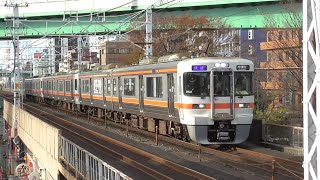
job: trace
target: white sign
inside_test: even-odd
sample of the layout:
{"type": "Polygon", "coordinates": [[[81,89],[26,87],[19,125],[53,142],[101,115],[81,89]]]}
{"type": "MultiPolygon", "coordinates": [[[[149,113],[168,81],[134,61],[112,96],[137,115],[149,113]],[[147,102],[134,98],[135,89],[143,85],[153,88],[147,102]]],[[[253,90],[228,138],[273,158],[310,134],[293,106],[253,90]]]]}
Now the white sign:
{"type": "Polygon", "coordinates": [[[28,179],[28,178],[30,171],[29,167],[26,163],[22,163],[18,165],[15,170],[16,175],[21,179],[28,179]]]}

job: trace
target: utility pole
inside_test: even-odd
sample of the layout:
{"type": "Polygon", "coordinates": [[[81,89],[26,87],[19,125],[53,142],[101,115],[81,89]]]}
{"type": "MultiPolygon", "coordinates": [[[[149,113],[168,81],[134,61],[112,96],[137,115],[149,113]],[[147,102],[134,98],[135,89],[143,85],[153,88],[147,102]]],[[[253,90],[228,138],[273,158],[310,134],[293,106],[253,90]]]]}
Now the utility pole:
{"type": "Polygon", "coordinates": [[[77,45],[78,53],[77,51],[78,57],[77,55],[78,64],[78,68],[80,74],[81,71],[81,56],[82,52],[81,54],[82,48],[82,38],[80,35],[77,39],[77,45]]]}
{"type": "Polygon", "coordinates": [[[145,58],[147,59],[152,57],[153,56],[152,43],[152,8],[148,8],[147,10],[146,8],[146,37],[145,41],[146,45],[145,58]]]}
{"type": "Polygon", "coordinates": [[[20,66],[21,64],[19,60],[20,53],[19,44],[19,22],[20,24],[19,17],[19,7],[28,7],[28,3],[23,4],[19,4],[11,2],[7,3],[6,1],[5,6],[8,7],[12,7],[13,9],[13,15],[12,20],[11,18],[13,24],[12,33],[12,38],[14,49],[14,70],[13,68],[14,76],[14,131],[14,135],[16,135],[17,126],[19,114],[20,105],[21,101],[21,85],[20,70],[20,66]]]}

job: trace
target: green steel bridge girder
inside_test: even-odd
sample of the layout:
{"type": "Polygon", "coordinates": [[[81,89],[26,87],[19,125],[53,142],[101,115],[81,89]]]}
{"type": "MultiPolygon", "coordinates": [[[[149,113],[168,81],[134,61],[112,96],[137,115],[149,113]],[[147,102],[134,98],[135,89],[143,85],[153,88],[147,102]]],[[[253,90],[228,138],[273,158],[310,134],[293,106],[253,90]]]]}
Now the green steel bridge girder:
{"type": "MultiPolygon", "coordinates": [[[[281,23],[283,18],[288,14],[284,8],[278,4],[263,4],[259,5],[247,5],[226,7],[222,6],[211,6],[201,7],[197,9],[185,9],[163,10],[159,11],[155,8],[153,16],[157,14],[164,13],[169,17],[178,15],[189,14],[196,16],[207,16],[210,18],[219,18],[223,19],[233,28],[275,28],[284,27],[281,23]],[[266,15],[271,16],[279,23],[277,27],[265,27],[265,19],[266,15]]],[[[130,23],[126,22],[122,23],[118,21],[123,21],[126,16],[116,17],[107,17],[106,21],[102,21],[101,18],[96,20],[90,21],[90,17],[86,16],[85,17],[79,16],[78,21],[76,21],[74,17],[71,21],[63,21],[63,16],[60,15],[50,16],[36,17],[36,20],[29,18],[32,21],[22,21],[20,25],[19,32],[21,38],[37,38],[45,36],[51,37],[52,36],[58,36],[82,34],[88,34],[92,35],[97,34],[107,34],[111,32],[119,32],[117,31],[125,32],[129,30],[130,23]]],[[[4,19],[0,19],[0,40],[11,39],[12,23],[11,21],[5,21],[4,19]]],[[[302,3],[298,3],[294,5],[298,8],[298,12],[302,16],[302,3]]],[[[142,21],[131,25],[132,28],[141,25],[141,29],[144,29],[142,21]]],[[[143,12],[140,16],[141,17],[145,16],[143,12]]],[[[136,18],[135,22],[137,22],[136,18]]]]}

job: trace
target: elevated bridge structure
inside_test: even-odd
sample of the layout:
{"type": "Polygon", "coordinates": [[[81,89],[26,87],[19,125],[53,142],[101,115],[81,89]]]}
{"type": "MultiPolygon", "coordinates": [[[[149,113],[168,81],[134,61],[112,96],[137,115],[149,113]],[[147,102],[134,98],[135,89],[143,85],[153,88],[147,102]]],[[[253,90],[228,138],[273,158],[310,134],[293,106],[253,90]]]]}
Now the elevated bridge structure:
{"type": "MultiPolygon", "coordinates": [[[[265,28],[265,16],[271,16],[280,20],[287,13],[281,4],[281,0],[216,0],[212,1],[204,0],[164,0],[158,1],[136,0],[123,0],[110,3],[102,0],[96,0],[88,1],[84,0],[41,2],[34,0],[30,0],[28,6],[20,8],[20,23],[18,33],[20,38],[35,38],[61,36],[90,35],[107,34],[122,32],[127,32],[132,29],[143,29],[145,25],[145,10],[152,8],[153,12],[153,16],[164,13],[169,17],[177,15],[190,14],[194,16],[206,16],[210,18],[221,19],[225,21],[231,28],[265,28]]],[[[5,8],[5,1],[0,1],[0,36],[0,40],[5,40],[12,39],[12,34],[13,28],[12,21],[13,17],[11,8],[5,8]]],[[[283,26],[278,23],[277,27],[283,26]]]]}

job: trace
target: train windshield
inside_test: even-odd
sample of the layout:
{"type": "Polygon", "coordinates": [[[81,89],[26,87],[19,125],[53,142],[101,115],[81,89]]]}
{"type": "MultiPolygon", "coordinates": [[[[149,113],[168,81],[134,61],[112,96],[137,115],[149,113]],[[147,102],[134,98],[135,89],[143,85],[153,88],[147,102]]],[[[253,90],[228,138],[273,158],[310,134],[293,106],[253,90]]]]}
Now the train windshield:
{"type": "MultiPolygon", "coordinates": [[[[210,96],[210,72],[188,72],[184,74],[184,78],[183,85],[184,93],[186,96],[201,97],[206,97],[210,96]]],[[[231,72],[227,71],[214,71],[214,96],[222,97],[225,96],[230,96],[231,85],[230,80],[231,76],[231,72]]],[[[252,95],[252,72],[235,72],[234,77],[235,96],[241,96],[252,95]]]]}
{"type": "Polygon", "coordinates": [[[238,96],[252,95],[253,94],[252,85],[252,72],[235,72],[235,95],[238,96]]]}
{"type": "Polygon", "coordinates": [[[225,71],[215,71],[214,74],[214,96],[230,96],[230,78],[231,72],[225,71]]]}
{"type": "Polygon", "coordinates": [[[186,96],[203,97],[208,97],[210,94],[210,73],[208,72],[186,72],[188,73],[184,73],[184,78],[183,76],[184,81],[184,85],[183,90],[184,88],[184,93],[186,96]]]}

